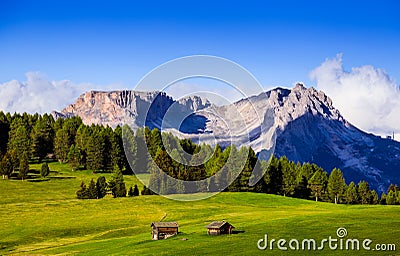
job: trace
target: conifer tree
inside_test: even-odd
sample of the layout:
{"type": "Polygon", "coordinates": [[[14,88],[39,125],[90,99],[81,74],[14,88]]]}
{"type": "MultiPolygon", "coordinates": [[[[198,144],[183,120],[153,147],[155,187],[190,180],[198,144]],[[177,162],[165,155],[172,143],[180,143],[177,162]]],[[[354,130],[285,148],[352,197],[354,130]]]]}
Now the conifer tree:
{"type": "Polygon", "coordinates": [[[86,185],[83,180],[80,185],[80,188],[76,193],[78,199],[88,199],[89,197],[89,195],[88,190],[86,185]]]}
{"type": "Polygon", "coordinates": [[[31,140],[32,156],[38,158],[40,163],[45,156],[53,151],[53,143],[54,131],[52,127],[52,119],[45,114],[43,117],[39,117],[32,129],[31,136],[31,140]]]}
{"type": "Polygon", "coordinates": [[[387,195],[385,193],[382,193],[379,203],[379,204],[384,205],[388,204],[387,203],[386,201],[387,195]]]}
{"type": "Polygon", "coordinates": [[[361,204],[369,204],[371,196],[368,182],[364,181],[360,181],[358,184],[358,188],[357,188],[361,204]]]}
{"type": "Polygon", "coordinates": [[[49,167],[47,163],[48,162],[46,162],[42,164],[40,173],[43,178],[47,177],[49,175],[50,171],[49,167]]]}
{"type": "Polygon", "coordinates": [[[93,179],[91,179],[91,180],[88,187],[88,199],[97,199],[97,194],[98,196],[96,185],[93,179]]]}
{"type": "Polygon", "coordinates": [[[379,202],[379,197],[376,191],[375,190],[371,190],[370,193],[370,203],[374,205],[378,204],[379,202]]]}
{"type": "Polygon", "coordinates": [[[103,135],[99,130],[100,128],[96,127],[95,128],[90,136],[89,136],[87,144],[87,158],[86,160],[87,164],[87,168],[94,171],[103,170],[105,169],[104,162],[105,139],[103,135]]]}
{"type": "Polygon", "coordinates": [[[390,190],[386,198],[386,201],[387,205],[395,205],[396,203],[396,192],[394,190],[390,190]]]}
{"type": "Polygon", "coordinates": [[[295,192],[296,184],[297,186],[296,179],[296,170],[295,165],[292,161],[291,163],[285,156],[278,161],[281,163],[282,177],[282,191],[284,196],[289,195],[287,196],[292,196],[295,192]]]}
{"type": "Polygon", "coordinates": [[[334,168],[331,173],[328,180],[328,194],[332,201],[336,204],[339,202],[344,193],[346,189],[346,185],[341,170],[339,169],[334,168]]]}
{"type": "Polygon", "coordinates": [[[123,155],[123,151],[121,139],[115,132],[111,131],[110,132],[109,138],[111,147],[110,152],[110,162],[111,166],[115,166],[116,165],[122,170],[124,166],[123,155]]]}
{"type": "Polygon", "coordinates": [[[67,130],[63,128],[59,130],[56,133],[54,141],[54,148],[55,154],[59,162],[62,163],[66,162],[68,155],[69,150],[70,148],[69,143],[69,139],[68,132],[66,131],[67,130]]]}
{"type": "Polygon", "coordinates": [[[135,173],[149,173],[149,167],[148,169],[150,153],[149,155],[145,137],[144,129],[140,128],[138,129],[137,129],[135,138],[136,142],[135,141],[136,148],[135,163],[134,165],[135,169],[135,173]]]}
{"type": "Polygon", "coordinates": [[[316,201],[323,196],[324,193],[326,193],[326,189],[328,181],[328,178],[327,174],[323,169],[319,168],[313,175],[310,179],[308,183],[311,190],[311,192],[316,201]]]}
{"type": "Polygon", "coordinates": [[[131,185],[128,191],[128,196],[131,197],[133,196],[133,189],[131,185]]]}
{"type": "Polygon", "coordinates": [[[1,164],[1,170],[2,178],[7,180],[14,171],[14,165],[12,161],[11,151],[7,151],[5,155],[2,157],[1,164]]]}
{"type": "Polygon", "coordinates": [[[303,199],[309,199],[311,195],[311,191],[309,187],[308,181],[306,177],[307,176],[301,176],[301,180],[299,181],[298,182],[295,189],[295,197],[303,199]]]}
{"type": "Polygon", "coordinates": [[[23,154],[20,159],[19,170],[18,177],[23,181],[27,176],[29,171],[29,167],[28,158],[26,155],[27,154],[23,154]]]}
{"type": "Polygon", "coordinates": [[[147,142],[147,145],[150,155],[154,158],[159,148],[163,149],[163,144],[161,136],[161,132],[156,128],[155,128],[150,132],[149,136],[150,136],[147,142]]]}
{"type": "Polygon", "coordinates": [[[257,162],[257,158],[255,152],[249,147],[250,148],[244,147],[242,147],[239,151],[239,155],[240,155],[242,159],[246,159],[242,170],[237,179],[238,179],[239,191],[251,191],[255,188],[253,187],[249,187],[249,181],[251,176],[253,172],[253,170],[257,162]]]}
{"type": "Polygon", "coordinates": [[[79,150],[80,160],[80,166],[84,166],[83,167],[85,170],[87,166],[87,154],[88,142],[90,135],[90,128],[85,125],[81,124],[78,129],[76,133],[75,142],[75,149],[79,150]]]}
{"type": "Polygon", "coordinates": [[[7,150],[7,143],[8,143],[10,127],[10,123],[3,111],[0,111],[0,153],[5,154],[7,150]]]}
{"type": "Polygon", "coordinates": [[[20,157],[24,155],[28,160],[30,153],[30,142],[29,133],[25,126],[24,125],[22,120],[20,119],[15,119],[17,120],[13,121],[9,135],[10,135],[8,143],[8,151],[12,151],[16,154],[16,159],[15,159],[19,164],[19,161],[20,157]]]}
{"type": "Polygon", "coordinates": [[[123,137],[123,144],[121,148],[123,149],[122,156],[123,165],[128,173],[136,173],[136,165],[137,149],[136,138],[134,132],[128,125],[123,125],[122,128],[118,126],[115,131],[121,138],[122,139],[123,137]]]}
{"type": "Polygon", "coordinates": [[[268,168],[264,176],[265,184],[266,182],[267,193],[274,194],[280,194],[282,186],[283,178],[282,169],[278,159],[274,156],[273,155],[268,166],[268,168]]]}
{"type": "Polygon", "coordinates": [[[133,196],[139,196],[139,190],[137,185],[135,183],[133,191],[133,196]]]}
{"type": "Polygon", "coordinates": [[[349,204],[355,204],[359,202],[359,198],[357,188],[354,182],[352,181],[349,185],[346,191],[345,198],[346,196],[346,202],[349,204]]]}
{"type": "Polygon", "coordinates": [[[76,171],[79,168],[81,160],[81,155],[79,151],[75,146],[76,145],[72,144],[69,150],[68,155],[68,162],[72,169],[72,171],[76,171]]]}
{"type": "Polygon", "coordinates": [[[106,178],[103,176],[101,176],[97,178],[96,182],[97,198],[101,199],[102,198],[106,196],[107,191],[107,187],[106,178]]]}
{"type": "Polygon", "coordinates": [[[117,165],[116,167],[115,165],[112,177],[109,183],[109,187],[112,193],[114,198],[119,197],[126,197],[127,192],[126,189],[124,180],[122,172],[117,165]]]}

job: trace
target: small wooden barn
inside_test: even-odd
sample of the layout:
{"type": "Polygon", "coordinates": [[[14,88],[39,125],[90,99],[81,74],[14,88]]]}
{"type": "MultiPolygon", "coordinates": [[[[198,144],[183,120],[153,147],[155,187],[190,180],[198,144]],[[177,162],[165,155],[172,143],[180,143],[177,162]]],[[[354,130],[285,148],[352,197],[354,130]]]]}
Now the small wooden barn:
{"type": "Polygon", "coordinates": [[[165,239],[167,238],[178,234],[178,228],[179,226],[177,222],[154,222],[151,224],[152,232],[152,239],[155,240],[165,239]]]}
{"type": "Polygon", "coordinates": [[[228,234],[232,234],[232,230],[234,227],[229,223],[225,221],[215,221],[206,226],[206,227],[208,230],[208,235],[215,235],[228,234]]]}

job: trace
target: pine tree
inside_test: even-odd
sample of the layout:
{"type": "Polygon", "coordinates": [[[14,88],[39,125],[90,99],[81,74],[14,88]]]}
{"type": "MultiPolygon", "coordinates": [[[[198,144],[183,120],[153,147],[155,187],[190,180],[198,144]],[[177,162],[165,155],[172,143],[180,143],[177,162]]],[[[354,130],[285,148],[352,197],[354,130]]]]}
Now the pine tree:
{"type": "Polygon", "coordinates": [[[239,181],[240,177],[240,173],[242,172],[242,168],[243,164],[246,160],[246,156],[243,155],[239,153],[235,145],[230,146],[224,150],[223,154],[224,156],[227,160],[225,165],[222,171],[227,172],[226,176],[226,180],[227,184],[224,185],[229,185],[226,190],[232,192],[239,192],[240,190],[240,185],[239,181]]]}
{"type": "Polygon", "coordinates": [[[392,190],[390,190],[386,198],[386,201],[387,205],[395,205],[396,203],[396,192],[392,190]]]}
{"type": "Polygon", "coordinates": [[[387,204],[386,199],[387,199],[387,195],[384,193],[382,193],[381,198],[379,202],[381,205],[386,205],[387,204]]]}
{"type": "Polygon", "coordinates": [[[24,153],[20,159],[19,170],[18,177],[21,178],[22,182],[27,176],[29,171],[29,167],[28,158],[25,153],[24,153]]]}
{"type": "Polygon", "coordinates": [[[371,190],[370,193],[370,203],[374,205],[378,204],[379,202],[379,197],[376,191],[375,190],[371,190]]]}
{"type": "Polygon", "coordinates": [[[311,190],[310,190],[307,178],[305,176],[301,176],[301,181],[298,181],[297,185],[295,189],[295,196],[296,198],[309,199],[311,195],[311,190]]]}
{"type": "Polygon", "coordinates": [[[83,169],[86,169],[87,165],[87,154],[88,142],[90,135],[90,131],[89,127],[85,126],[84,124],[80,125],[76,133],[75,142],[75,148],[79,151],[80,157],[80,166],[83,166],[83,169]]]}
{"type": "Polygon", "coordinates": [[[10,129],[10,123],[3,111],[0,111],[0,153],[5,154],[7,150],[8,137],[10,129]]]}
{"type": "Polygon", "coordinates": [[[389,192],[390,191],[394,191],[395,192],[400,191],[400,187],[396,184],[390,184],[389,188],[388,189],[388,194],[389,192]]]}
{"type": "Polygon", "coordinates": [[[97,199],[97,194],[98,196],[96,185],[93,179],[91,179],[91,180],[88,187],[88,199],[97,199]]]}
{"type": "Polygon", "coordinates": [[[340,200],[343,195],[345,190],[346,190],[346,184],[342,173],[340,169],[338,169],[334,168],[331,173],[328,180],[328,194],[332,201],[334,201],[336,205],[340,200]]]}
{"type": "Polygon", "coordinates": [[[49,167],[47,163],[48,162],[46,162],[42,164],[40,173],[43,178],[47,177],[49,175],[50,171],[49,167]]]}
{"type": "Polygon", "coordinates": [[[282,191],[284,196],[289,195],[287,196],[291,196],[294,194],[296,185],[296,171],[294,163],[289,161],[285,156],[279,160],[281,164],[282,172],[282,191]]]}
{"type": "Polygon", "coordinates": [[[110,131],[110,138],[109,138],[111,146],[110,155],[110,162],[111,166],[115,166],[116,165],[122,170],[124,166],[123,156],[122,141],[121,137],[120,137],[115,133],[112,131],[110,131]]]}
{"type": "Polygon", "coordinates": [[[80,188],[76,193],[78,199],[88,199],[89,197],[89,192],[85,183],[84,182],[83,180],[80,185],[80,188]]]}
{"type": "Polygon", "coordinates": [[[117,127],[115,131],[118,135],[120,133],[121,138],[123,138],[123,149],[124,151],[122,155],[122,160],[126,169],[127,173],[136,173],[136,164],[137,148],[136,139],[133,130],[127,125],[125,125],[121,128],[117,127]]]}
{"type": "Polygon", "coordinates": [[[133,196],[139,196],[139,190],[137,185],[135,183],[133,191],[133,196]]]}
{"type": "Polygon", "coordinates": [[[299,173],[298,171],[297,181],[299,182],[305,177],[307,181],[308,182],[317,170],[318,169],[316,165],[308,163],[304,163],[300,168],[299,173]]]}
{"type": "Polygon", "coordinates": [[[133,189],[131,185],[128,191],[128,196],[131,197],[133,196],[133,189]]]}
{"type": "Polygon", "coordinates": [[[126,197],[127,192],[122,172],[117,165],[116,167],[115,165],[112,177],[109,183],[109,187],[112,193],[114,198],[121,197],[126,197]]]}
{"type": "Polygon", "coordinates": [[[149,167],[148,169],[150,155],[148,151],[145,136],[144,129],[137,129],[135,138],[136,142],[135,141],[136,148],[135,163],[134,168],[135,166],[135,173],[149,173],[149,167]]]}
{"type": "Polygon", "coordinates": [[[79,151],[75,146],[76,145],[72,144],[69,150],[68,155],[68,162],[72,169],[72,171],[76,171],[79,168],[80,164],[81,155],[79,151]]]}
{"type": "Polygon", "coordinates": [[[54,120],[45,114],[43,117],[39,117],[32,129],[31,136],[31,140],[32,156],[38,158],[40,163],[45,156],[53,151],[53,143],[54,131],[52,127],[52,123],[54,120]]]}
{"type": "Polygon", "coordinates": [[[142,195],[152,195],[153,193],[151,190],[144,185],[143,190],[141,192],[142,195]]]}
{"type": "MultiPolygon", "coordinates": [[[[225,164],[226,162],[226,160],[223,156],[222,150],[219,144],[217,144],[214,149],[214,152],[210,160],[205,163],[205,167],[207,175],[211,176],[220,171],[225,164]]],[[[172,157],[172,152],[171,155],[172,157]]]]}
{"type": "Polygon", "coordinates": [[[103,176],[101,176],[97,178],[96,184],[97,194],[97,198],[101,199],[102,198],[106,196],[107,191],[107,187],[106,178],[103,176]]]}
{"type": "Polygon", "coordinates": [[[164,173],[160,169],[155,162],[156,161],[151,161],[150,172],[149,183],[148,188],[157,193],[161,193],[164,185],[162,184],[163,182],[163,175],[164,173]]]}
{"type": "Polygon", "coordinates": [[[364,181],[360,181],[358,184],[358,192],[361,204],[369,204],[370,202],[370,198],[371,196],[368,182],[364,181]]]}
{"type": "Polygon", "coordinates": [[[14,171],[14,165],[12,161],[12,157],[10,151],[7,151],[5,155],[2,157],[1,164],[1,170],[2,178],[7,180],[14,171]]]}
{"type": "Polygon", "coordinates": [[[272,156],[266,172],[265,173],[264,178],[266,185],[267,189],[267,193],[274,194],[280,194],[281,192],[282,185],[283,181],[283,177],[281,165],[278,159],[274,156],[272,156]]]}
{"type": "Polygon", "coordinates": [[[250,148],[244,147],[243,147],[239,150],[239,154],[240,154],[242,159],[246,159],[243,168],[242,172],[240,173],[238,177],[239,185],[239,191],[251,191],[255,188],[249,186],[249,181],[252,174],[254,168],[257,162],[257,158],[255,152],[249,147],[250,148]]]}
{"type": "Polygon", "coordinates": [[[23,155],[28,159],[29,158],[30,150],[30,142],[29,133],[25,126],[24,125],[22,120],[21,119],[17,119],[12,122],[11,129],[9,135],[8,147],[8,151],[12,151],[15,152],[16,157],[15,161],[19,162],[20,157],[23,155]]]}
{"type": "Polygon", "coordinates": [[[95,127],[92,132],[88,139],[87,146],[87,158],[86,160],[87,164],[87,168],[94,171],[103,170],[105,169],[104,162],[104,161],[105,139],[102,133],[101,134],[99,130],[100,128],[99,127],[95,127]]]}
{"type": "Polygon", "coordinates": [[[314,197],[316,201],[323,196],[324,193],[326,193],[326,190],[328,181],[328,177],[326,172],[321,168],[319,168],[310,179],[308,183],[311,190],[311,192],[314,197]]]}
{"type": "Polygon", "coordinates": [[[154,158],[159,148],[164,149],[162,140],[161,133],[157,128],[154,128],[150,133],[150,137],[149,137],[147,145],[149,153],[154,158]]]}
{"type": "Polygon", "coordinates": [[[57,158],[60,163],[65,163],[67,159],[69,150],[70,149],[69,140],[69,136],[67,131],[63,128],[59,130],[56,133],[54,141],[54,148],[55,154],[57,158]]]}
{"type": "Polygon", "coordinates": [[[349,204],[354,204],[358,203],[359,199],[357,188],[354,182],[352,181],[349,185],[346,191],[346,196],[345,194],[346,200],[346,202],[349,204]]]}

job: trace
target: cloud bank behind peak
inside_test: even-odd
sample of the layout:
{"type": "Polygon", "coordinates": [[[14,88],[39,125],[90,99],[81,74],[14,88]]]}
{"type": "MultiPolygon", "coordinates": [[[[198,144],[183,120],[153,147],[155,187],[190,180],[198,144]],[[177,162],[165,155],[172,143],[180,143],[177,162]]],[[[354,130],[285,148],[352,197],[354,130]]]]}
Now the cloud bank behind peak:
{"type": "Polygon", "coordinates": [[[26,81],[22,82],[14,80],[0,84],[0,110],[13,113],[14,112],[41,113],[49,113],[53,110],[61,109],[74,102],[79,95],[87,90],[94,89],[92,84],[86,83],[76,84],[68,80],[54,81],[49,81],[45,75],[39,72],[28,72],[26,75],[26,81]]]}
{"type": "Polygon", "coordinates": [[[343,66],[342,54],[338,54],[333,58],[327,59],[310,73],[310,78],[316,82],[316,87],[320,90],[324,91],[332,99],[335,106],[346,119],[361,129],[370,132],[383,135],[393,132],[400,134],[400,91],[399,86],[394,79],[387,74],[383,69],[378,68],[368,65],[357,67],[353,67],[350,71],[346,71],[343,66]]]}

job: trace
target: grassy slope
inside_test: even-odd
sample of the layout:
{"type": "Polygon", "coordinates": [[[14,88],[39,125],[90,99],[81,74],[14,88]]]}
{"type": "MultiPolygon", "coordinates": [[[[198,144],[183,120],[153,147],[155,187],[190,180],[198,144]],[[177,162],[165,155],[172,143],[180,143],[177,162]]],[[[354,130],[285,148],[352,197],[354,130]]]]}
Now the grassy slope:
{"type": "MultiPolygon", "coordinates": [[[[336,228],[345,226],[349,233],[348,238],[368,238],[380,243],[396,243],[399,253],[400,222],[399,218],[400,206],[355,206],[339,205],[287,198],[271,195],[248,193],[223,193],[205,200],[190,202],[176,201],[157,196],[141,196],[137,198],[125,198],[119,199],[107,198],[99,200],[75,200],[75,192],[82,180],[88,181],[99,176],[86,171],[82,172],[71,172],[67,166],[52,162],[50,166],[52,171],[49,181],[37,182],[10,180],[0,180],[0,190],[2,194],[0,201],[0,254],[71,254],[75,253],[95,255],[125,254],[138,255],[201,255],[206,254],[219,255],[223,254],[252,255],[260,253],[270,255],[289,254],[278,250],[268,251],[259,251],[256,246],[257,241],[267,232],[270,238],[302,239],[307,238],[321,239],[329,236],[336,237],[336,228]],[[151,241],[149,224],[153,221],[158,221],[163,218],[167,221],[178,221],[181,233],[176,237],[161,241],[151,241]],[[227,220],[244,233],[227,236],[211,237],[206,234],[205,225],[212,221],[222,219],[227,220]],[[189,238],[185,242],[180,238],[189,238]]],[[[346,251],[324,251],[313,254],[328,255],[344,255],[346,251]]],[[[134,177],[124,176],[128,186],[139,183],[134,177]]],[[[377,253],[361,251],[357,254],[375,255],[377,253]]],[[[307,253],[290,251],[290,255],[294,254],[301,255],[307,253]]],[[[386,252],[377,255],[394,255],[386,252]]],[[[40,166],[32,166],[34,170],[40,166]]]]}

